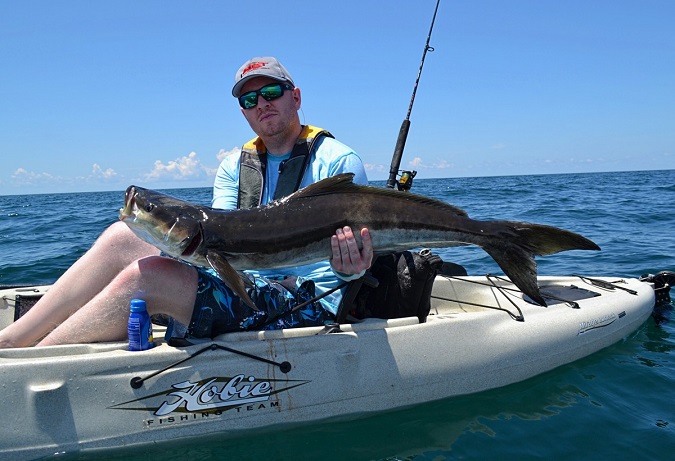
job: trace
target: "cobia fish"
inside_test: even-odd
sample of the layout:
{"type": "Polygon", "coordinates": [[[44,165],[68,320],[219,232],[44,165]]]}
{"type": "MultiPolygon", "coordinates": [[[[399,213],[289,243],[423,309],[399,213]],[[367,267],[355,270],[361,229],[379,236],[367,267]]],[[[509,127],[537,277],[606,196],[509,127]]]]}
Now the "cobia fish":
{"type": "Polygon", "coordinates": [[[466,212],[445,202],[414,194],[389,189],[353,184],[353,174],[341,174],[320,181],[265,206],[243,210],[219,210],[186,202],[154,191],[131,185],[126,191],[124,208],[120,209],[120,218],[142,239],[174,257],[198,266],[211,267],[250,306],[255,308],[245,290],[245,284],[237,271],[249,269],[270,269],[296,266],[328,259],[332,256],[330,240],[337,228],[351,226],[361,248],[359,229],[366,227],[370,230],[374,251],[378,254],[419,247],[437,248],[471,244],[479,246],[491,256],[516,286],[537,303],[546,305],[537,285],[535,256],[552,254],[567,250],[600,250],[596,244],[579,234],[545,225],[505,221],[482,221],[469,218],[466,212]]]}

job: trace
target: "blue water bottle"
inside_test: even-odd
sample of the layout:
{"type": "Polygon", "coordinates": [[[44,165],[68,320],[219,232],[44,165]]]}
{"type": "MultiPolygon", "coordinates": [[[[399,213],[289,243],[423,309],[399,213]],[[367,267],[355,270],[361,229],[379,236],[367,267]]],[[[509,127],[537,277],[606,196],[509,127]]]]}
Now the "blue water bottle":
{"type": "Polygon", "coordinates": [[[138,299],[132,299],[130,305],[130,313],[128,325],[129,351],[140,351],[149,349],[154,346],[151,320],[146,308],[146,304],[144,300],[138,299]]]}

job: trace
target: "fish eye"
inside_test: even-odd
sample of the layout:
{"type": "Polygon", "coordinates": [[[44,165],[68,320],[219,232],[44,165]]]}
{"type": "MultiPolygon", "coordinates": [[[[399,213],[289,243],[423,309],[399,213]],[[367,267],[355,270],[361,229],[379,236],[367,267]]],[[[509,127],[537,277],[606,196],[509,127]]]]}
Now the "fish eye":
{"type": "Polygon", "coordinates": [[[155,207],[155,205],[151,203],[149,203],[145,205],[144,210],[147,212],[151,212],[155,207]]]}

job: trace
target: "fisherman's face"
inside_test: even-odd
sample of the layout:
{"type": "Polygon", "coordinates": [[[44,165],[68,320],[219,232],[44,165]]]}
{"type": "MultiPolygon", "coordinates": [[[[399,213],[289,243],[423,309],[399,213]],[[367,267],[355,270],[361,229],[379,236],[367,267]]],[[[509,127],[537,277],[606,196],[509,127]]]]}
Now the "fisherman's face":
{"type": "MultiPolygon", "coordinates": [[[[268,137],[278,136],[288,132],[295,133],[295,127],[299,122],[298,111],[301,106],[301,96],[299,88],[295,88],[291,90],[285,90],[282,96],[271,101],[265,100],[262,96],[258,95],[257,105],[253,108],[241,110],[254,132],[264,139],[268,137]]],[[[245,83],[241,90],[241,94],[257,90],[266,85],[279,82],[268,77],[256,77],[245,83]]]]}

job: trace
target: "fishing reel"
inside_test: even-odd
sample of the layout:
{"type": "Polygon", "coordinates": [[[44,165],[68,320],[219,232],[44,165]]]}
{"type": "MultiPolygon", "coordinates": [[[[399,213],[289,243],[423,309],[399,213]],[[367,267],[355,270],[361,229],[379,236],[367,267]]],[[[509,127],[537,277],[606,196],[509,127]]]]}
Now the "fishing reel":
{"type": "Polygon", "coordinates": [[[412,186],[413,180],[417,172],[414,169],[413,171],[403,170],[397,184],[397,190],[406,192],[410,190],[412,186]]]}

